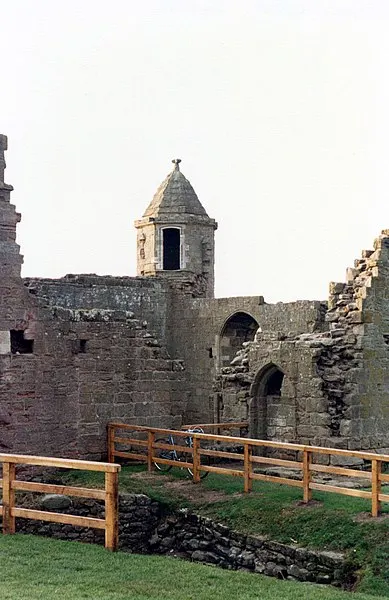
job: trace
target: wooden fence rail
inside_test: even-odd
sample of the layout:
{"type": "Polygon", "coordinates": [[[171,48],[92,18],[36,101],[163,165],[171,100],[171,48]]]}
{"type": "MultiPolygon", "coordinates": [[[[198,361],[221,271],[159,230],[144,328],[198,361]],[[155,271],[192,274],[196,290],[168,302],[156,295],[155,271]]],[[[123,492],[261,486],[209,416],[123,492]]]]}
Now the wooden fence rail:
{"type": "MultiPolygon", "coordinates": [[[[371,499],[371,512],[373,517],[378,517],[382,502],[389,502],[389,494],[382,493],[382,484],[389,484],[389,475],[383,472],[383,465],[389,462],[389,455],[312,446],[255,439],[209,434],[194,433],[184,429],[198,427],[198,425],[186,426],[181,431],[117,423],[109,423],[108,428],[108,461],[113,462],[116,457],[147,462],[149,472],[157,465],[170,465],[192,469],[194,483],[199,483],[201,471],[235,476],[243,478],[245,492],[251,492],[253,481],[257,480],[287,485],[301,488],[304,502],[309,502],[312,497],[312,491],[317,490],[362,498],[371,499]],[[359,489],[315,482],[311,479],[314,473],[324,473],[340,477],[365,479],[367,489],[359,489]],[[301,478],[297,479],[255,472],[262,465],[301,470],[301,478]],[[202,457],[229,461],[240,461],[240,468],[234,468],[204,464],[202,457]],[[364,469],[333,465],[334,457],[342,457],[339,462],[357,460],[364,469]],[[216,449],[220,443],[233,445],[238,448],[243,446],[243,452],[228,451],[224,448],[216,449]],[[282,457],[260,455],[265,452],[271,453],[282,452],[282,457]],[[165,454],[161,456],[160,450],[165,450],[165,454]],[[182,461],[179,453],[183,453],[182,461]],[[177,437],[181,442],[176,443],[177,437]]],[[[229,424],[215,424],[214,427],[223,427],[229,424]]]]}
{"type": "Polygon", "coordinates": [[[221,435],[221,432],[227,431],[239,430],[239,436],[241,437],[244,431],[248,432],[249,426],[248,421],[240,421],[238,422],[212,423],[198,424],[185,425],[181,427],[182,430],[186,430],[200,428],[206,433],[216,433],[217,435],[221,435]]]}
{"type": "Polygon", "coordinates": [[[4,534],[15,534],[15,523],[16,517],[67,524],[84,527],[96,528],[105,530],[105,547],[112,551],[117,550],[118,540],[118,474],[121,467],[117,464],[46,457],[22,455],[0,454],[0,462],[3,468],[3,476],[0,480],[0,487],[3,491],[2,505],[0,505],[0,514],[2,518],[4,534]],[[103,500],[105,504],[105,518],[103,519],[29,509],[15,506],[15,494],[18,490],[22,491],[42,493],[65,494],[73,496],[103,500]],[[21,465],[51,467],[105,472],[105,489],[93,489],[60,485],[56,485],[18,480],[16,476],[16,465],[21,465]]]}

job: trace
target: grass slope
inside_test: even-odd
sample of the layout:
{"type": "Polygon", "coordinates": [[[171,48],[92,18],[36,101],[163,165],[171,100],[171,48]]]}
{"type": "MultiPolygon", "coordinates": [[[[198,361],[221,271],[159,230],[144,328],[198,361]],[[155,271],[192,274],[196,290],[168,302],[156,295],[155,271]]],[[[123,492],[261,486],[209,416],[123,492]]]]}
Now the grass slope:
{"type": "MultiPolygon", "coordinates": [[[[242,494],[243,479],[212,474],[195,487],[186,477],[186,471],[175,469],[169,475],[141,476],[144,466],[132,467],[124,467],[120,475],[120,491],[146,494],[173,507],[186,506],[217,521],[222,522],[239,531],[253,534],[266,535],[275,540],[286,543],[296,543],[310,548],[346,552],[350,561],[362,565],[358,590],[383,597],[389,595],[389,506],[384,504],[383,509],[388,518],[374,519],[367,517],[371,507],[368,500],[328,493],[314,492],[313,498],[317,501],[308,507],[300,504],[302,495],[300,489],[262,482],[254,482],[252,494],[242,494]],[[357,517],[365,513],[366,519],[360,523],[357,517]]],[[[101,473],[73,472],[66,479],[77,485],[102,485],[101,473]]]]}
{"type": "Polygon", "coordinates": [[[322,586],[283,581],[254,574],[228,571],[164,557],[142,556],[120,553],[112,554],[98,546],[40,538],[36,536],[0,536],[0,600],[52,600],[56,598],[68,598],[72,600],[200,600],[275,600],[348,600],[367,600],[373,597],[363,594],[351,594],[322,586]]]}

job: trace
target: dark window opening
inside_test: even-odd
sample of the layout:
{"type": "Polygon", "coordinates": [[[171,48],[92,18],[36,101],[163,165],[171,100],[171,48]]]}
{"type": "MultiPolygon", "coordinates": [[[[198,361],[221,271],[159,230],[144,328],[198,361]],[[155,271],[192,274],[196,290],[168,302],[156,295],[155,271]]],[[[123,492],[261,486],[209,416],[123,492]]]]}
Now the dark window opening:
{"type": "Polygon", "coordinates": [[[86,339],[76,339],[71,342],[71,352],[76,355],[82,353],[86,353],[88,349],[88,340],[86,339]]]}
{"type": "Polygon", "coordinates": [[[384,342],[388,347],[389,345],[389,334],[383,334],[384,342]]]}
{"type": "Polygon", "coordinates": [[[79,352],[82,353],[86,353],[87,349],[87,340],[85,339],[80,339],[79,342],[79,352]]]}
{"type": "Polygon", "coordinates": [[[209,358],[213,358],[213,348],[211,347],[207,349],[208,351],[209,358]]]}
{"type": "Polygon", "coordinates": [[[277,369],[277,370],[272,373],[269,377],[266,383],[264,393],[265,396],[271,395],[274,396],[281,396],[281,391],[284,375],[281,371],[277,369]]]}
{"type": "Polygon", "coordinates": [[[166,228],[162,230],[163,232],[163,270],[180,270],[180,230],[176,228],[166,228]]]}
{"type": "Polygon", "coordinates": [[[33,353],[34,340],[29,339],[25,339],[23,330],[10,330],[11,346],[11,354],[26,354],[33,353]]]}

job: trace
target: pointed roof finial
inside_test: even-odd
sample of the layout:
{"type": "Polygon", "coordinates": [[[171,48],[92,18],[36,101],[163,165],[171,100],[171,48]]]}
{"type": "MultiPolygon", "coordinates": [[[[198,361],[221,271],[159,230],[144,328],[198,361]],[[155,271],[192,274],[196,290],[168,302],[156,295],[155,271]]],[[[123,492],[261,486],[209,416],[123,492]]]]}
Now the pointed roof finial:
{"type": "Polygon", "coordinates": [[[179,165],[180,162],[182,162],[181,159],[177,158],[172,160],[172,163],[175,164],[175,170],[180,170],[179,165]]]}

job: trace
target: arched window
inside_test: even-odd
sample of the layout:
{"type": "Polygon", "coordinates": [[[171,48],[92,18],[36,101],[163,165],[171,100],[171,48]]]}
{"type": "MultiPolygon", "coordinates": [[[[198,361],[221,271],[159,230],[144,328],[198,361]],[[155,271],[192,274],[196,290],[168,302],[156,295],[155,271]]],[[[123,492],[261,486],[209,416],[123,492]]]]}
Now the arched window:
{"type": "Polygon", "coordinates": [[[163,240],[163,270],[179,270],[181,265],[180,264],[180,229],[176,228],[165,228],[162,230],[163,240]]]}
{"type": "Polygon", "coordinates": [[[220,338],[220,366],[223,367],[229,365],[244,342],[250,341],[254,340],[255,334],[259,327],[257,321],[247,313],[243,312],[237,312],[230,317],[226,322],[223,327],[220,338]]]}

